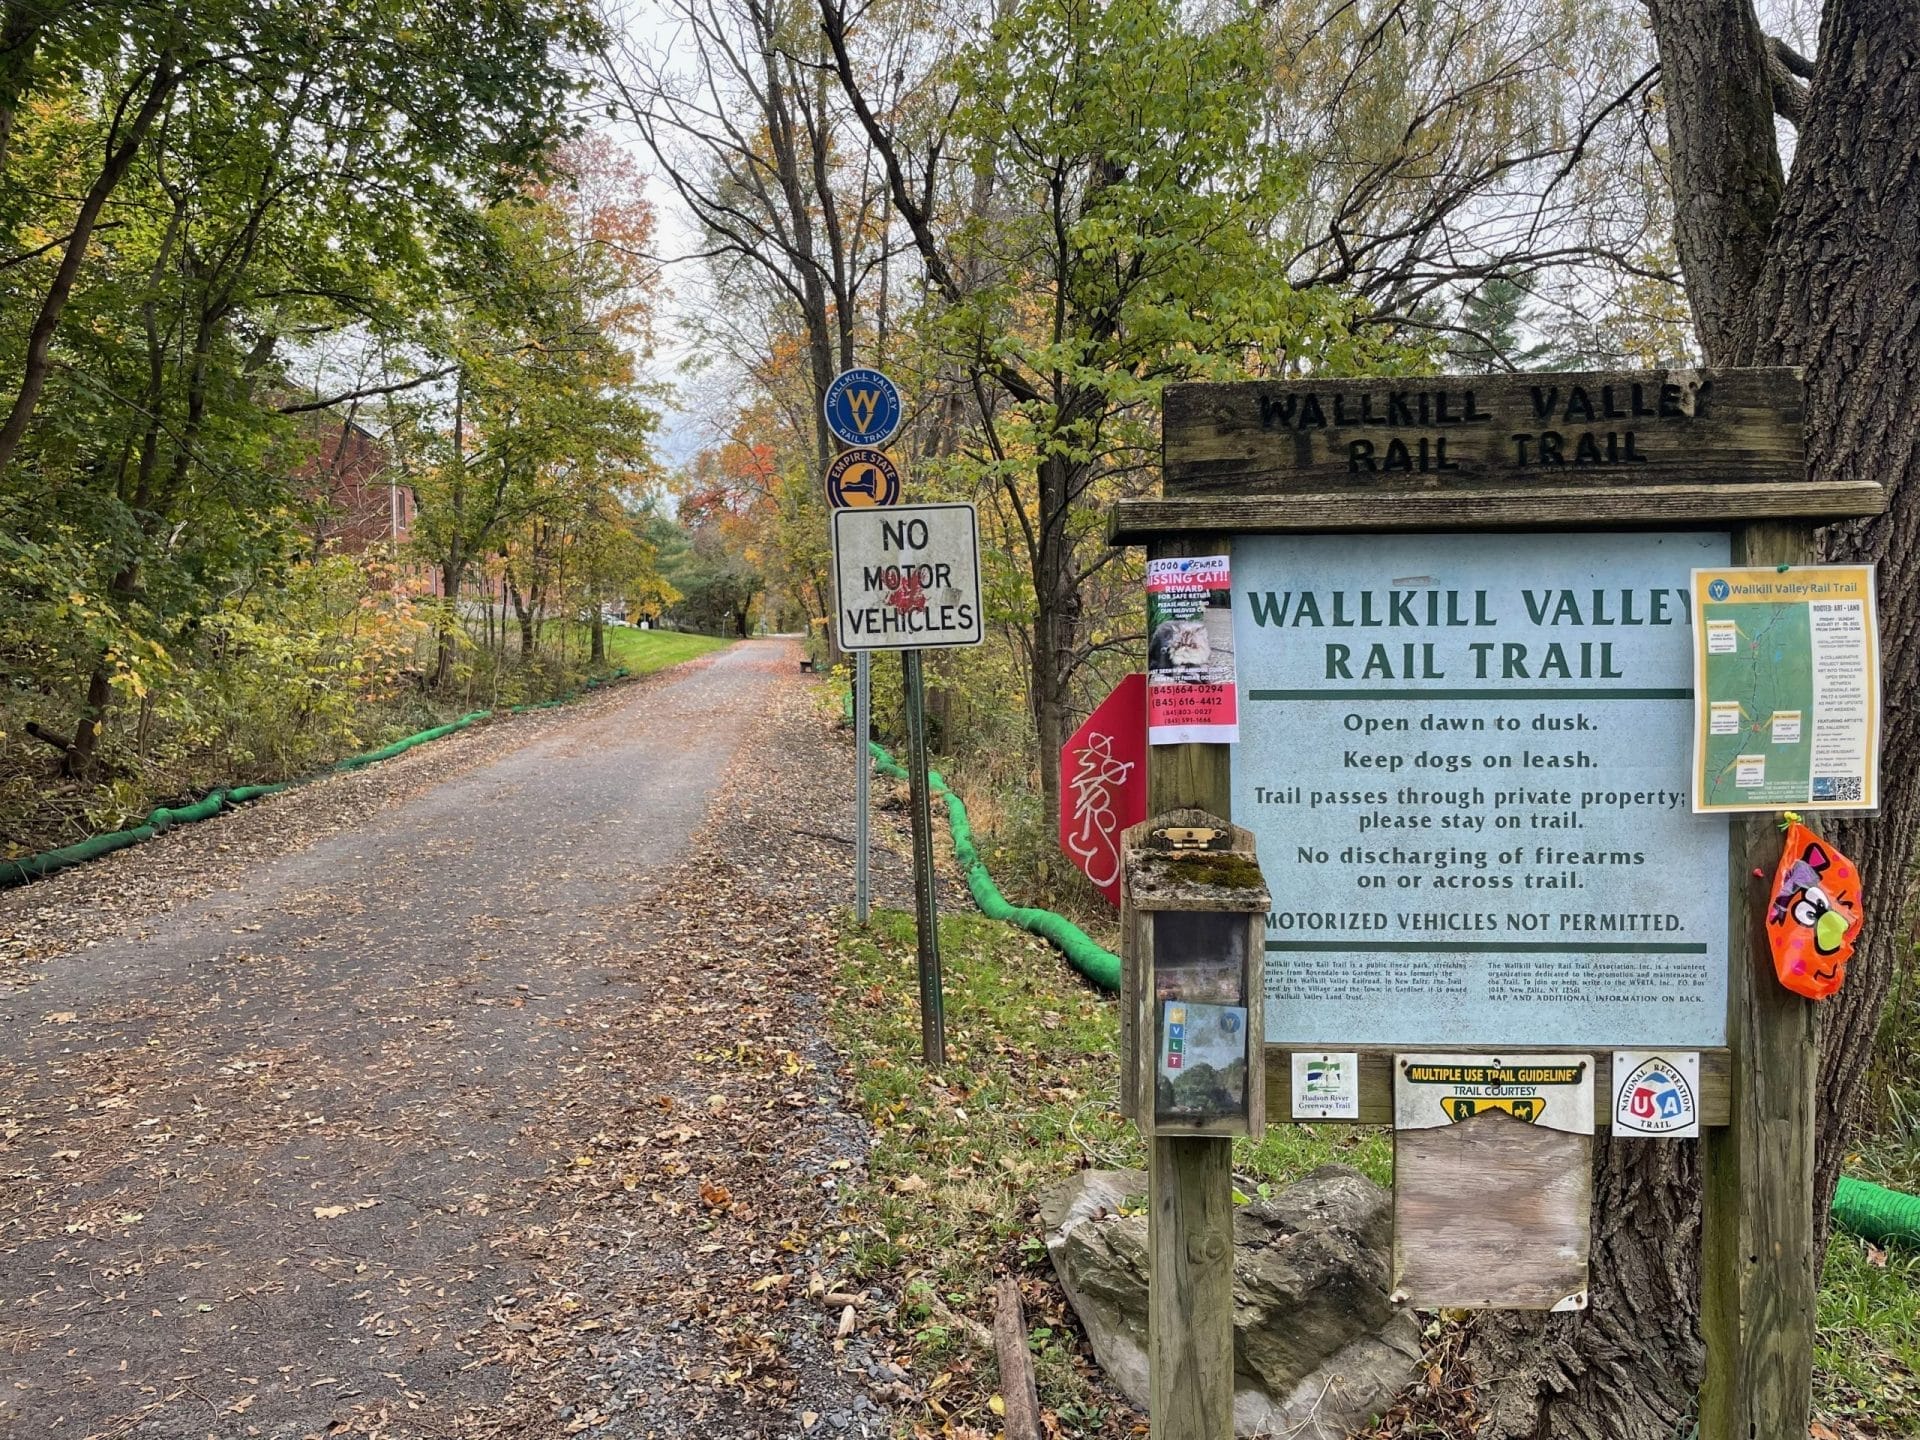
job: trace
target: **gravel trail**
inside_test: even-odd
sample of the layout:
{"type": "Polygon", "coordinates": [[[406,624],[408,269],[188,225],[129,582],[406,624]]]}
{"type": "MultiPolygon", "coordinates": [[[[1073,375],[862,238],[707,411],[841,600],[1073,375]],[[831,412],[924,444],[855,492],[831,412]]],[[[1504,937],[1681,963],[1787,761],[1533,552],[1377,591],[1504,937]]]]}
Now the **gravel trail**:
{"type": "MultiPolygon", "coordinates": [[[[823,1026],[832,911],[850,896],[849,752],[783,641],[756,641],[521,725],[484,728],[0,897],[0,1327],[0,1437],[729,1436],[884,1433],[886,1406],[913,1396],[916,1382],[862,1334],[888,1311],[888,1296],[840,1294],[833,1265],[846,1229],[834,1192],[864,1161],[862,1128],[842,1108],[823,1026]]],[[[882,893],[910,893],[891,839],[874,856],[882,893]]]]}

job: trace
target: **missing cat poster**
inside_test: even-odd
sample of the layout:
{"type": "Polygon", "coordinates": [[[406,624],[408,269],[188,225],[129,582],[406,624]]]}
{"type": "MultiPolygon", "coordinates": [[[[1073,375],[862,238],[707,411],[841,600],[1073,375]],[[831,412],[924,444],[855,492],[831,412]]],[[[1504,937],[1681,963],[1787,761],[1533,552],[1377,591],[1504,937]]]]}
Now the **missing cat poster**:
{"type": "Polygon", "coordinates": [[[1238,724],[1229,556],[1158,558],[1148,562],[1148,734],[1151,744],[1234,743],[1238,738],[1238,724]]]}

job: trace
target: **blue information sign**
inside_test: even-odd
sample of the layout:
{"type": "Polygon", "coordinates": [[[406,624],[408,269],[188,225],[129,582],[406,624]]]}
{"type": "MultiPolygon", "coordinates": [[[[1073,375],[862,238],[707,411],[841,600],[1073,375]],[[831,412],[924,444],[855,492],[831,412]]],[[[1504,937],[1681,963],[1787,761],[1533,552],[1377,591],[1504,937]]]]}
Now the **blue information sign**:
{"type": "Polygon", "coordinates": [[[824,414],[830,431],[845,444],[866,447],[880,447],[895,434],[902,420],[902,408],[899,390],[887,376],[871,368],[854,368],[842,372],[830,384],[823,401],[824,414]]]}

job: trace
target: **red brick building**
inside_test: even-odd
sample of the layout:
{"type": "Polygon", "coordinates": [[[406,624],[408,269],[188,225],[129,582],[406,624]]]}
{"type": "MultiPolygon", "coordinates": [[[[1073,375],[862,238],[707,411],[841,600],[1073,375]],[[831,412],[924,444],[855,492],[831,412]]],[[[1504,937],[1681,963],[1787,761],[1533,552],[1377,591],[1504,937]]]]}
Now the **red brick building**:
{"type": "Polygon", "coordinates": [[[315,506],[315,547],[331,546],[354,554],[378,544],[392,544],[396,549],[410,539],[416,503],[411,488],[402,482],[385,447],[372,434],[349,418],[330,411],[318,411],[309,416],[309,437],[317,448],[297,473],[308,498],[315,506]]]}

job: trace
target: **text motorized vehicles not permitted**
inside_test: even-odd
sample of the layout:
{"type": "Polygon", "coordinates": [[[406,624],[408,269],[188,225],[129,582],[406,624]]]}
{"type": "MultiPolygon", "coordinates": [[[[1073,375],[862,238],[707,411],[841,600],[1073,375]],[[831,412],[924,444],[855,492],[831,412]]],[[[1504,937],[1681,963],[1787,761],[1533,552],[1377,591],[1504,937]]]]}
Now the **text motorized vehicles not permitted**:
{"type": "Polygon", "coordinates": [[[985,636],[980,601],[977,516],[973,506],[962,503],[834,511],[832,532],[838,599],[837,632],[842,650],[951,648],[979,644],[985,636]]]}

